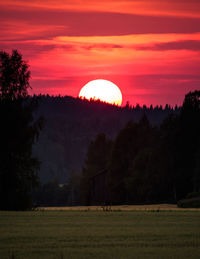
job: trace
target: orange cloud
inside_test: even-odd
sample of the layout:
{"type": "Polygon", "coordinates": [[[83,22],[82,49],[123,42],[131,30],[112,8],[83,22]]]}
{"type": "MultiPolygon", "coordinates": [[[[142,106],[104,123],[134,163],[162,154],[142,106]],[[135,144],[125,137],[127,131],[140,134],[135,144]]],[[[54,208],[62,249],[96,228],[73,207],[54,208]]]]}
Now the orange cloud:
{"type": "Polygon", "coordinates": [[[34,7],[46,9],[52,9],[78,11],[95,11],[108,12],[125,13],[134,14],[157,15],[181,16],[190,17],[200,17],[200,4],[199,0],[167,0],[163,1],[157,0],[124,0],[83,0],[49,0],[43,1],[37,0],[33,1],[17,0],[7,0],[6,3],[1,3],[2,6],[23,7],[34,7]]]}
{"type": "Polygon", "coordinates": [[[89,80],[100,78],[105,78],[119,84],[125,96],[124,100],[134,100],[135,96],[142,102],[147,102],[148,94],[154,102],[164,102],[164,95],[175,103],[175,94],[180,93],[181,100],[187,89],[195,89],[199,85],[200,79],[195,76],[199,74],[200,68],[199,43],[200,39],[200,0],[168,0],[164,1],[156,0],[79,0],[50,0],[46,1],[36,0],[7,0],[0,3],[0,48],[9,51],[14,48],[18,49],[30,63],[32,74],[32,82],[36,93],[42,92],[52,94],[60,93],[76,96],[83,85],[89,80]]]}

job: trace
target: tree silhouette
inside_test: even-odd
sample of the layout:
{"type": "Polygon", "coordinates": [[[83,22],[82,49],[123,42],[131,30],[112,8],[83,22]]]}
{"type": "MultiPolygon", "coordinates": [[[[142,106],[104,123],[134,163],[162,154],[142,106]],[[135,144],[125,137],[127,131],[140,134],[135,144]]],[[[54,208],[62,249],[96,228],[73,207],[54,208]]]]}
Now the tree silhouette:
{"type": "Polygon", "coordinates": [[[12,100],[16,100],[20,98],[24,98],[27,97],[28,93],[28,88],[31,88],[29,82],[30,76],[30,72],[28,69],[29,67],[27,63],[22,59],[22,55],[16,50],[13,50],[11,55],[9,55],[9,53],[2,51],[0,53],[0,96],[1,100],[5,99],[12,100]]]}
{"type": "Polygon", "coordinates": [[[141,149],[144,149],[151,146],[154,142],[154,138],[155,130],[150,124],[145,114],[138,123],[130,121],[126,124],[125,128],[120,131],[114,143],[109,166],[108,182],[110,194],[110,198],[113,203],[123,203],[128,202],[129,197],[126,186],[130,186],[128,182],[131,173],[130,167],[141,149]]]}
{"type": "Polygon", "coordinates": [[[101,134],[98,134],[95,140],[91,142],[88,148],[87,156],[86,157],[85,164],[82,171],[81,186],[81,196],[84,204],[88,205],[89,203],[90,205],[90,196],[91,188],[90,183],[91,177],[95,176],[96,175],[106,168],[107,168],[107,166],[110,154],[112,143],[111,141],[107,139],[104,133],[99,133],[101,134]]]}
{"type": "Polygon", "coordinates": [[[182,199],[188,192],[190,192],[197,188],[194,186],[195,182],[194,179],[199,177],[197,172],[194,167],[198,165],[197,161],[200,138],[200,91],[195,91],[187,94],[185,97],[180,115],[179,121],[179,125],[177,135],[177,140],[176,144],[178,147],[178,165],[179,181],[180,181],[179,186],[179,195],[182,199]]]}
{"type": "Polygon", "coordinates": [[[35,121],[33,117],[33,110],[36,106],[35,100],[31,101],[28,97],[28,93],[30,73],[28,69],[28,64],[22,59],[22,55],[16,50],[13,50],[11,55],[5,52],[0,52],[0,118],[1,122],[0,133],[1,138],[0,151],[0,209],[7,210],[23,210],[31,208],[32,204],[31,199],[31,190],[37,185],[38,179],[36,172],[39,168],[40,162],[32,156],[32,146],[35,142],[41,129],[42,124],[42,120],[41,118],[35,121]]]}

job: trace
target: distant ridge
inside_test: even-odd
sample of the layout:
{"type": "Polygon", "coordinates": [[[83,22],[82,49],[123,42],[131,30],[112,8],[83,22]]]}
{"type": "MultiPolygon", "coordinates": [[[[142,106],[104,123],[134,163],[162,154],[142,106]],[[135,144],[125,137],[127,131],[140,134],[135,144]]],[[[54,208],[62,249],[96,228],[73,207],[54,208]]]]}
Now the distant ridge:
{"type": "Polygon", "coordinates": [[[61,183],[65,183],[69,174],[73,169],[79,173],[83,164],[88,146],[91,140],[95,138],[98,133],[103,132],[111,139],[115,138],[120,129],[130,120],[137,121],[145,114],[146,114],[151,124],[158,125],[170,114],[178,114],[180,111],[180,107],[171,108],[168,104],[164,108],[161,106],[140,107],[139,105],[133,107],[128,104],[124,107],[120,107],[98,101],[75,98],[67,95],[63,97],[59,96],[40,95],[38,96],[34,95],[31,99],[38,99],[38,108],[34,116],[43,116],[45,121],[43,130],[40,135],[38,143],[34,147],[33,153],[38,156],[41,162],[41,167],[39,175],[42,182],[47,182],[56,179],[61,183]]]}

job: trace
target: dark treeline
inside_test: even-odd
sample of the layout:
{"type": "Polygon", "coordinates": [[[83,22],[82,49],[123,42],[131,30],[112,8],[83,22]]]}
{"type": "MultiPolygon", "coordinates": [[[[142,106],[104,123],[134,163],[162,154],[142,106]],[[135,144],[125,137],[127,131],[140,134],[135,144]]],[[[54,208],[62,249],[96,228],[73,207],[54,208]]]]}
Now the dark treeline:
{"type": "Polygon", "coordinates": [[[39,179],[37,173],[40,167],[40,161],[32,154],[32,147],[36,141],[42,126],[42,118],[34,118],[33,113],[37,106],[36,100],[30,99],[29,100],[28,95],[30,72],[27,63],[22,59],[22,55],[15,50],[13,50],[11,55],[3,51],[0,51],[0,123],[1,121],[0,130],[0,210],[20,210],[31,209],[33,205],[31,192],[39,183],[39,179]]]}
{"type": "Polygon", "coordinates": [[[168,104],[164,107],[160,106],[152,107],[140,106],[138,105],[133,107],[127,104],[125,107],[119,107],[96,101],[89,101],[71,97],[70,96],[60,97],[59,96],[55,97],[46,95],[32,97],[38,101],[38,107],[36,117],[40,116],[44,117],[44,127],[41,133],[38,141],[34,147],[34,154],[38,157],[41,162],[41,167],[39,172],[39,176],[42,183],[46,183],[54,181],[56,178],[59,183],[65,183],[71,171],[81,172],[89,144],[96,136],[99,132],[104,132],[108,138],[114,140],[118,133],[125,125],[128,121],[132,120],[138,122],[145,113],[152,125],[158,125],[170,114],[177,114],[181,111],[179,107],[172,108],[168,104]]]}
{"type": "Polygon", "coordinates": [[[0,132],[1,136],[0,155],[0,210],[23,210],[32,208],[33,202],[37,205],[43,205],[114,204],[170,202],[175,202],[189,195],[191,197],[198,193],[200,189],[200,90],[187,94],[181,108],[168,106],[162,107],[131,106],[119,107],[95,101],[89,101],[71,97],[28,96],[30,73],[28,64],[22,59],[22,55],[13,49],[12,54],[0,51],[0,113],[1,123],[0,132]]]}
{"type": "Polygon", "coordinates": [[[80,184],[81,199],[84,204],[99,204],[104,203],[119,204],[142,203],[175,202],[186,197],[190,192],[200,192],[200,90],[186,95],[180,114],[177,115],[171,114],[162,122],[160,126],[153,126],[145,115],[137,122],[130,121],[126,125],[119,133],[114,141],[110,141],[103,133],[98,135],[94,141],[90,143],[82,173],[80,184]]]}
{"type": "MultiPolygon", "coordinates": [[[[119,108],[99,103],[91,103],[86,101],[71,99],[75,103],[83,106],[93,107],[103,113],[108,115],[110,111],[118,114],[119,122],[121,113],[124,115],[130,112],[132,120],[126,121],[124,128],[117,127],[118,133],[111,135],[103,133],[97,134],[90,143],[84,158],[84,162],[80,173],[71,173],[64,184],[60,185],[58,180],[52,181],[41,186],[39,191],[34,194],[36,204],[51,205],[75,205],[82,204],[86,205],[103,204],[125,204],[169,202],[176,202],[181,199],[187,197],[188,194],[200,191],[200,92],[196,91],[185,96],[183,106],[175,111],[168,107],[168,112],[160,108],[160,113],[166,112],[161,123],[152,123],[150,119],[151,108],[145,110],[138,107],[139,116],[132,107],[119,108]]],[[[87,126],[92,125],[93,120],[87,120],[87,126]]],[[[102,128],[98,127],[97,132],[102,132],[102,128]]],[[[152,110],[151,117],[157,111],[152,110]]],[[[44,98],[53,98],[51,97],[41,97],[44,98]]],[[[59,97],[56,102],[59,102],[59,97]]]]}

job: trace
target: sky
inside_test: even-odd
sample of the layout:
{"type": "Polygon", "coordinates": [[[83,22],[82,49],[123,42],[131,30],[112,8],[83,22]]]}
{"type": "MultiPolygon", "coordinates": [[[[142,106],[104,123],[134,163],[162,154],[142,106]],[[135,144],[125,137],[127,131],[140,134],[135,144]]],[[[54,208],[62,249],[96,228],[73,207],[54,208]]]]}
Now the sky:
{"type": "Polygon", "coordinates": [[[123,96],[123,106],[128,100],[131,105],[141,104],[152,105],[181,105],[185,94],[191,91],[200,89],[200,0],[63,0],[5,0],[0,2],[0,50],[10,51],[15,48],[22,53],[24,59],[29,62],[31,73],[31,94],[69,95],[77,97],[82,87],[91,80],[98,79],[110,80],[120,88],[123,96]]]}

